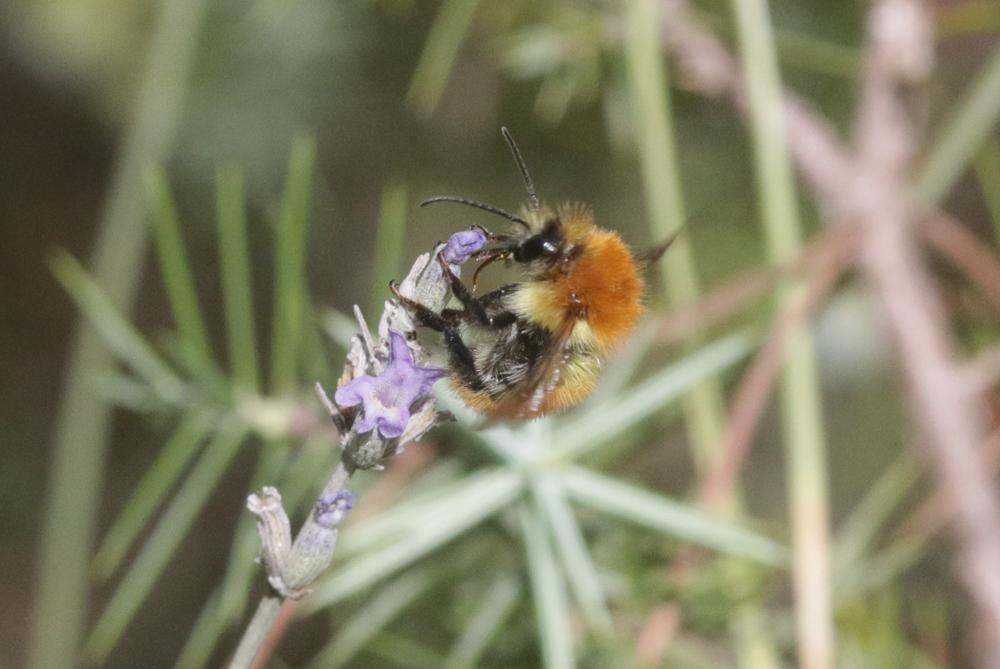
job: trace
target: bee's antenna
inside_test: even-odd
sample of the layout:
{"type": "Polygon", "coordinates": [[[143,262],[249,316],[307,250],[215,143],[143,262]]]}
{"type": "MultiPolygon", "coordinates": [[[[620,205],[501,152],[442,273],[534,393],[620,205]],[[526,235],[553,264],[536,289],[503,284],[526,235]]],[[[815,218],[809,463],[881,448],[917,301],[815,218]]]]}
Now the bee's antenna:
{"type": "Polygon", "coordinates": [[[669,238],[663,242],[653,247],[637,253],[636,259],[640,265],[647,267],[658,261],[669,248],[685,231],[687,227],[687,221],[673,232],[669,238]]]}
{"type": "Polygon", "coordinates": [[[534,187],[533,182],[528,171],[524,160],[509,130],[505,126],[501,128],[501,132],[511,151],[520,171],[528,193],[531,209],[537,209],[540,207],[540,202],[534,187]]]}
{"type": "Polygon", "coordinates": [[[421,207],[438,202],[449,202],[461,204],[477,208],[498,215],[521,225],[530,230],[530,225],[523,219],[497,207],[480,202],[457,196],[436,196],[427,199],[420,203],[421,207]]]}

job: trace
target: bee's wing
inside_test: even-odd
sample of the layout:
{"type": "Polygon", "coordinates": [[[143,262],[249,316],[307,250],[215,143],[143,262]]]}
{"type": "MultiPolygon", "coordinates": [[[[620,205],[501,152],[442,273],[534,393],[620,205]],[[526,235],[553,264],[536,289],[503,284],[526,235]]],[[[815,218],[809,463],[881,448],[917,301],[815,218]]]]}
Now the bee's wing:
{"type": "Polygon", "coordinates": [[[524,378],[517,383],[502,402],[498,414],[522,419],[537,416],[547,395],[560,383],[567,359],[570,339],[578,319],[568,314],[556,329],[540,353],[535,363],[527,372],[524,378]]]}

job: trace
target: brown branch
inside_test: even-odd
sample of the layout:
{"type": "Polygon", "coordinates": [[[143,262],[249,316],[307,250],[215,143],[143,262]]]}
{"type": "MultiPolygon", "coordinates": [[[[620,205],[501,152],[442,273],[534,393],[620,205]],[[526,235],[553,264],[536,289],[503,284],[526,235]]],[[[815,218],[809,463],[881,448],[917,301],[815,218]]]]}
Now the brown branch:
{"type": "MultiPolygon", "coordinates": [[[[955,510],[948,502],[943,493],[939,490],[917,507],[897,529],[895,533],[897,537],[906,539],[923,541],[929,538],[945,527],[946,523],[953,517],[955,510]]],[[[1000,433],[994,433],[984,446],[981,455],[982,464],[991,475],[995,476],[1000,467],[1000,433]]]]}
{"type": "Polygon", "coordinates": [[[637,639],[635,650],[636,666],[643,669],[658,667],[662,666],[664,657],[670,646],[676,637],[680,627],[681,619],[680,609],[674,604],[661,604],[656,606],[644,622],[637,639]]]}
{"type": "Polygon", "coordinates": [[[656,337],[659,344],[666,345],[687,341],[707,328],[725,321],[770,293],[782,279],[808,272],[830,255],[839,253],[838,249],[846,245],[853,246],[856,242],[856,225],[824,229],[807,243],[797,258],[779,266],[750,270],[729,279],[709,291],[694,303],[679,307],[666,315],[657,327],[656,337]]]}
{"type": "Polygon", "coordinates": [[[915,0],[883,0],[874,7],[869,24],[871,44],[860,104],[856,142],[859,159],[858,180],[852,196],[868,234],[860,261],[875,297],[881,304],[887,327],[903,371],[912,412],[923,434],[927,453],[934,467],[941,492],[956,511],[954,530],[960,545],[960,575],[979,610],[981,666],[1000,667],[1000,569],[1000,514],[988,474],[981,465],[977,450],[986,438],[985,423],[956,358],[942,301],[912,232],[915,212],[905,195],[905,171],[914,147],[899,90],[911,73],[906,66],[919,61],[920,40],[928,37],[915,29],[912,43],[899,34],[899,26],[925,18],[915,0]]]}
{"type": "MultiPolygon", "coordinates": [[[[879,0],[870,13],[868,51],[859,107],[854,151],[841,145],[830,126],[793,95],[785,95],[786,138],[793,161],[831,223],[859,222],[867,231],[859,260],[870,290],[882,307],[886,329],[900,363],[906,394],[943,494],[955,510],[954,532],[959,544],[961,576],[978,609],[981,635],[980,656],[982,666],[1000,667],[1000,509],[975,451],[985,438],[985,427],[961,373],[939,294],[913,233],[917,214],[907,194],[904,176],[915,147],[900,92],[902,86],[922,79],[930,69],[932,38],[925,10],[916,0],[879,0]]],[[[664,0],[663,37],[665,45],[675,53],[685,82],[709,95],[727,97],[743,115],[747,112],[745,83],[735,61],[715,38],[689,18],[684,0],[664,0]]]]}
{"type": "Polygon", "coordinates": [[[747,372],[743,376],[734,398],[726,427],[722,452],[702,481],[697,502],[706,509],[718,511],[731,497],[740,472],[752,445],[754,435],[782,365],[786,343],[793,334],[807,323],[810,316],[850,265],[855,254],[855,244],[834,248],[839,253],[832,253],[815,268],[802,294],[776,317],[765,345],[759,350],[747,372]]]}
{"type": "Polygon", "coordinates": [[[957,221],[942,213],[936,213],[928,218],[921,227],[924,238],[931,246],[976,285],[993,308],[1000,312],[1000,266],[993,251],[977,239],[973,233],[957,221]]]}
{"type": "Polygon", "coordinates": [[[287,631],[295,617],[300,600],[287,598],[282,601],[279,611],[253,660],[250,669],[263,669],[268,666],[269,660],[287,631]]]}

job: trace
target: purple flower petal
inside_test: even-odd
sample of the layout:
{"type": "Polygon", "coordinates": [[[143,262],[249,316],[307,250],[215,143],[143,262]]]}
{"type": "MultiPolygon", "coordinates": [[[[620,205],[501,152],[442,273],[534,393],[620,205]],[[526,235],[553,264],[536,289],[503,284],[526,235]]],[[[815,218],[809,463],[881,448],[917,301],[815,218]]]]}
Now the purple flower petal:
{"type": "Polygon", "coordinates": [[[389,352],[389,367],[399,365],[413,368],[413,359],[412,354],[406,342],[405,336],[398,332],[390,329],[389,334],[390,351],[389,352]]]}
{"type": "Polygon", "coordinates": [[[340,406],[347,407],[357,406],[366,402],[375,392],[376,382],[376,378],[366,374],[356,378],[336,390],[334,397],[335,402],[340,406]]]}
{"type": "Polygon", "coordinates": [[[441,252],[445,261],[451,264],[461,264],[469,260],[470,256],[483,247],[489,241],[486,234],[481,228],[472,228],[472,229],[455,233],[449,238],[441,252]]]}
{"type": "Polygon", "coordinates": [[[319,525],[327,529],[332,529],[338,525],[346,513],[354,506],[355,498],[349,491],[341,490],[334,494],[324,494],[315,502],[313,510],[313,517],[319,525]]]}
{"type": "Polygon", "coordinates": [[[396,438],[402,435],[409,420],[410,416],[410,412],[408,408],[397,408],[393,410],[384,412],[377,418],[377,424],[379,432],[386,438],[396,438]]]}
{"type": "Polygon", "coordinates": [[[447,370],[438,368],[425,368],[413,367],[414,376],[414,380],[417,384],[417,391],[415,394],[415,398],[427,393],[436,381],[447,375],[447,370]]]}
{"type": "Polygon", "coordinates": [[[353,425],[353,428],[357,433],[362,434],[372,431],[376,426],[377,414],[370,412],[365,406],[362,412],[356,419],[353,425]]]}
{"type": "Polygon", "coordinates": [[[416,367],[404,335],[394,330],[389,330],[389,361],[385,370],[376,377],[365,375],[358,377],[337,390],[334,398],[339,406],[363,406],[353,426],[357,433],[367,433],[376,428],[384,438],[395,438],[402,435],[410,418],[410,407],[430,390],[433,384],[447,373],[445,369],[416,367]]]}

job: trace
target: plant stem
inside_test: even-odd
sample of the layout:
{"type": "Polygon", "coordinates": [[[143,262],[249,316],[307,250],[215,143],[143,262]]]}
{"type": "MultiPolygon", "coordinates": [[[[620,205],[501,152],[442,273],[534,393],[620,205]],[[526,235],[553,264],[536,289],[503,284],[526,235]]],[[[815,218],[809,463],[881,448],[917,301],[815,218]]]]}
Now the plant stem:
{"type": "MultiPolygon", "coordinates": [[[[793,566],[799,666],[805,669],[830,669],[833,665],[833,623],[829,547],[829,508],[824,439],[818,381],[811,336],[806,331],[790,334],[786,345],[782,410],[794,552],[793,566]]],[[[766,0],[733,0],[747,82],[758,181],[770,257],[774,263],[786,262],[800,254],[802,246],[794,179],[785,139],[780,80],[766,0]]],[[[803,285],[787,284],[779,289],[778,305],[786,308],[801,300],[803,285]]]]}
{"type": "MultiPolygon", "coordinates": [[[[662,62],[657,29],[657,7],[653,0],[635,0],[628,5],[629,38],[626,44],[626,60],[637,125],[637,134],[650,226],[658,241],[663,241],[678,233],[686,219],[668,83],[662,62]]],[[[684,403],[686,422],[695,461],[701,470],[705,469],[718,452],[723,424],[723,402],[718,379],[713,377],[700,382],[686,394],[684,403]]],[[[680,307],[696,301],[700,290],[691,241],[687,234],[682,233],[671,245],[661,262],[663,284],[673,307],[680,307]]],[[[689,346],[694,347],[699,343],[693,340],[689,346]]]]}
{"type": "Polygon", "coordinates": [[[258,650],[270,632],[271,628],[278,616],[282,602],[282,597],[275,595],[269,595],[262,598],[252,618],[248,624],[247,628],[230,664],[230,669],[235,669],[239,667],[250,667],[255,659],[258,650]]]}
{"type": "Polygon", "coordinates": [[[913,195],[921,206],[930,207],[942,201],[946,194],[950,192],[986,139],[990,137],[995,125],[1000,104],[1000,47],[996,47],[963,95],[962,100],[955,105],[943,124],[940,134],[912,183],[913,195]]]}
{"type": "MultiPolygon", "coordinates": [[[[248,669],[255,665],[255,659],[260,649],[269,636],[281,608],[282,597],[273,592],[262,598],[234,654],[230,669],[248,669]]],[[[351,474],[342,461],[338,463],[323,489],[320,496],[332,495],[344,490],[351,474]]],[[[316,524],[314,514],[310,513],[299,533],[300,535],[308,530],[311,524],[316,524]]]]}

